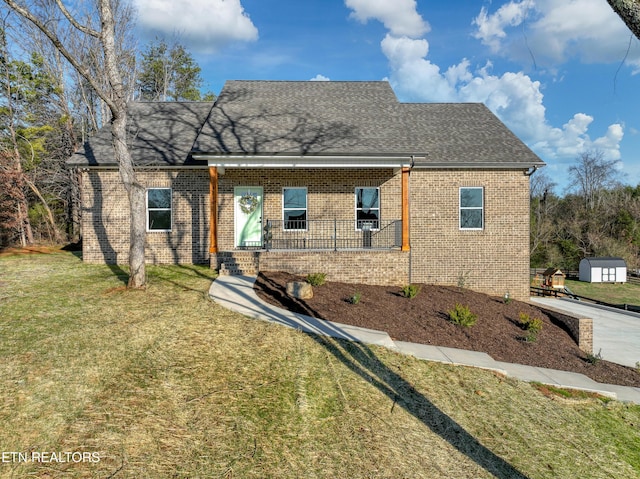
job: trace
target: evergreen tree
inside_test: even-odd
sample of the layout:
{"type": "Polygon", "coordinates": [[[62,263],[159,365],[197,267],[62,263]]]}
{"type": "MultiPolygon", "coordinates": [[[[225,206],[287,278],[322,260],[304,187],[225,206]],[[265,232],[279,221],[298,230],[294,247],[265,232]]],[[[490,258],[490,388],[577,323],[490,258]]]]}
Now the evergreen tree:
{"type": "MultiPolygon", "coordinates": [[[[200,91],[203,81],[200,75],[201,69],[183,45],[177,43],[169,47],[165,41],[157,39],[147,46],[146,50],[142,53],[140,62],[141,66],[137,82],[140,99],[147,101],[198,101],[203,99],[200,91]]],[[[210,99],[212,95],[208,94],[204,99],[210,99]]]]}

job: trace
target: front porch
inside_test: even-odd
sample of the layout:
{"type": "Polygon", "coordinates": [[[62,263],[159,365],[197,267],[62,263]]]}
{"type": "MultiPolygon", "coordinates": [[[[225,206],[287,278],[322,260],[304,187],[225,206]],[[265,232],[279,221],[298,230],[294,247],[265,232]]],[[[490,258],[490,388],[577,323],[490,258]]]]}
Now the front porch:
{"type": "Polygon", "coordinates": [[[251,245],[267,250],[327,250],[390,249],[402,247],[402,220],[382,220],[374,219],[370,221],[338,220],[275,220],[267,219],[264,223],[262,244],[251,245]]]}
{"type": "Polygon", "coordinates": [[[211,210],[210,235],[211,266],[224,274],[254,275],[261,271],[284,271],[304,275],[315,272],[323,272],[333,281],[396,285],[408,283],[409,276],[408,169],[378,168],[369,169],[331,168],[319,172],[317,168],[272,168],[265,170],[254,168],[225,168],[223,173],[216,167],[209,167],[211,210]]]}

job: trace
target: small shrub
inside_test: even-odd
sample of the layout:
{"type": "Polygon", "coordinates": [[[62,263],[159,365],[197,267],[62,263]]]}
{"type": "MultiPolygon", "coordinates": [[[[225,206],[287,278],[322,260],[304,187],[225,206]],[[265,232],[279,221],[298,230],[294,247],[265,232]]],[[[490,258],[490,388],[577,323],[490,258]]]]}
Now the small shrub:
{"type": "Polygon", "coordinates": [[[507,291],[503,297],[503,302],[508,305],[511,301],[510,293],[507,291]]]}
{"type": "Polygon", "coordinates": [[[409,298],[413,298],[418,294],[420,290],[419,286],[409,284],[411,285],[407,285],[402,288],[402,293],[404,297],[409,298]]]}
{"type": "Polygon", "coordinates": [[[461,271],[458,275],[457,284],[458,288],[464,288],[467,282],[470,272],[463,272],[461,271]]]}
{"type": "Polygon", "coordinates": [[[588,353],[586,358],[587,362],[588,362],[593,365],[597,364],[599,361],[603,359],[601,352],[601,349],[595,354],[588,353]]]}
{"type": "Polygon", "coordinates": [[[322,286],[326,281],[326,274],[324,273],[311,273],[306,276],[306,281],[313,286],[322,286]]]}
{"type": "Polygon", "coordinates": [[[543,322],[538,318],[532,318],[527,314],[520,312],[519,315],[519,321],[520,327],[528,333],[525,338],[527,342],[536,342],[538,333],[542,330],[543,322]]]}
{"type": "Polygon", "coordinates": [[[471,312],[469,307],[456,303],[454,309],[448,312],[450,321],[455,324],[465,327],[469,327],[474,325],[477,320],[477,316],[471,312]]]}
{"type": "Polygon", "coordinates": [[[349,302],[354,305],[359,303],[361,298],[361,294],[360,292],[356,292],[349,298],[349,302]]]}

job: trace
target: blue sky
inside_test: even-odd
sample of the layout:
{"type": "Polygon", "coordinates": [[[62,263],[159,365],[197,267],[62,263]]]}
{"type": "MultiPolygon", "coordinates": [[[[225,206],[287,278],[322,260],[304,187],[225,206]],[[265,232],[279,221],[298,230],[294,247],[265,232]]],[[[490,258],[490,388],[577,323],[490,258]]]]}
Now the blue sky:
{"type": "Polygon", "coordinates": [[[139,10],[138,26],[141,44],[157,35],[186,44],[202,68],[207,90],[218,93],[227,79],[304,80],[389,80],[401,102],[483,102],[549,165],[545,170],[558,184],[560,194],[568,182],[567,169],[583,151],[600,151],[607,160],[618,160],[623,182],[636,186],[640,181],[640,44],[604,0],[523,0],[519,1],[479,0],[174,0],[134,0],[139,10]]]}

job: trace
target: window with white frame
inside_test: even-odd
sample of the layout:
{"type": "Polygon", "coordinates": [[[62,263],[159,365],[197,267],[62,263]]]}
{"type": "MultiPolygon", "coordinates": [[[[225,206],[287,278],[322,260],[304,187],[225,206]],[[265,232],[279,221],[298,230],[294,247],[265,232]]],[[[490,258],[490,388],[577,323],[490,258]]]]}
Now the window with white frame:
{"type": "Polygon", "coordinates": [[[172,192],[171,188],[149,188],[146,192],[147,222],[147,231],[171,231],[172,225],[172,192]]]}
{"type": "Polygon", "coordinates": [[[356,229],[361,230],[365,229],[375,230],[379,229],[380,223],[380,189],[376,187],[357,187],[355,190],[355,205],[356,229]]]}
{"type": "Polygon", "coordinates": [[[463,230],[482,230],[484,226],[484,189],[481,187],[461,187],[459,190],[459,227],[463,230]]]}
{"type": "Polygon", "coordinates": [[[285,187],[283,190],[283,230],[307,230],[307,187],[285,187]]]}

